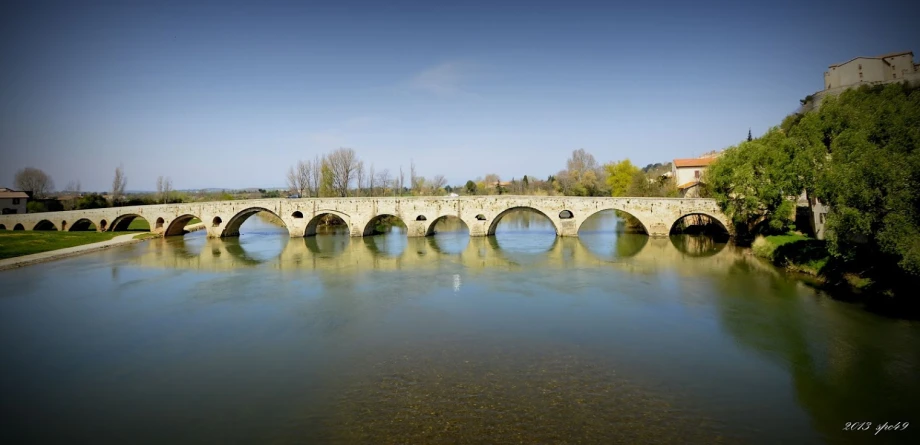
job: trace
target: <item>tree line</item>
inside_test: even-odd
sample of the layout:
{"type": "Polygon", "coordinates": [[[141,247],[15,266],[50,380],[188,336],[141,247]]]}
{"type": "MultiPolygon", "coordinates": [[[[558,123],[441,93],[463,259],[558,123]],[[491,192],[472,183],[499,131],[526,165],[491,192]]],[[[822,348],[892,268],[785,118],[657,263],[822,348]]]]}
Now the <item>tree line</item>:
{"type": "Polygon", "coordinates": [[[920,274],[920,113],[920,90],[905,83],[848,90],[836,97],[827,97],[816,110],[791,115],[761,136],[727,149],[719,159],[711,165],[705,175],[709,190],[733,221],[739,234],[782,233],[794,227],[795,209],[794,198],[804,193],[810,202],[820,201],[828,206],[826,221],[827,249],[837,262],[867,271],[895,271],[916,281],[920,274]]]}

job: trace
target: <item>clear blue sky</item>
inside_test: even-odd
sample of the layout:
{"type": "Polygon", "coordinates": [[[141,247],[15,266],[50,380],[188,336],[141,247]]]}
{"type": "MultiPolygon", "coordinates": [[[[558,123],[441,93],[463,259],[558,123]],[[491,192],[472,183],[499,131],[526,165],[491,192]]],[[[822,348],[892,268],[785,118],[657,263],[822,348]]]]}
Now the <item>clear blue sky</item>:
{"type": "Polygon", "coordinates": [[[602,162],[627,158],[640,165],[691,156],[733,145],[746,137],[749,126],[756,136],[796,109],[799,99],[821,88],[826,66],[858,56],[920,49],[920,32],[916,32],[917,7],[906,2],[792,1],[747,2],[675,1],[637,2],[401,2],[219,2],[190,5],[185,2],[73,1],[51,2],[10,0],[0,4],[0,186],[12,186],[15,171],[28,165],[44,169],[62,189],[69,180],[81,180],[84,190],[108,190],[116,165],[124,163],[130,190],[153,190],[157,175],[172,176],[175,188],[284,186],[284,172],[293,163],[341,146],[354,148],[365,161],[394,172],[414,159],[420,175],[444,174],[453,185],[494,171],[506,179],[529,174],[544,177],[561,169],[573,149],[584,148],[602,162]]]}

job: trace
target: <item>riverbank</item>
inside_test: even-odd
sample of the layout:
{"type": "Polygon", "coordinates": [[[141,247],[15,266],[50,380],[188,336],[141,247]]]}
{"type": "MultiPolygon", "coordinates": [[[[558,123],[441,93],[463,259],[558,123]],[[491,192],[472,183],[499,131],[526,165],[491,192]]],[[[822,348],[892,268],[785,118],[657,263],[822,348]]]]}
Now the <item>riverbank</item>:
{"type": "Polygon", "coordinates": [[[151,233],[95,232],[9,232],[0,234],[0,255],[4,255],[0,262],[0,270],[12,269],[97,251],[113,247],[141,242],[159,236],[151,233]],[[15,252],[20,252],[17,256],[8,256],[15,252]],[[31,249],[33,253],[21,253],[31,249]],[[22,236],[36,234],[38,236],[22,236]]]}
{"type": "Polygon", "coordinates": [[[857,264],[831,255],[825,241],[810,238],[800,234],[790,233],[756,238],[750,249],[754,255],[792,273],[802,275],[805,281],[816,287],[832,291],[835,298],[840,300],[863,304],[872,311],[900,317],[915,318],[920,317],[920,308],[915,298],[911,298],[915,291],[909,283],[916,282],[915,278],[904,276],[877,264],[857,264]]]}

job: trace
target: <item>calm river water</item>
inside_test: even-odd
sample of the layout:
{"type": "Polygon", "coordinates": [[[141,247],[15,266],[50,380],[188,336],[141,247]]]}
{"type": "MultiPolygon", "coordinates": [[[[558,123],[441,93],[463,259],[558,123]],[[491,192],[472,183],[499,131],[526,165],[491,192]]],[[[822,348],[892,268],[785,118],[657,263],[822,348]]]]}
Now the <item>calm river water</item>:
{"type": "Polygon", "coordinates": [[[639,443],[920,443],[920,324],[872,315],[852,305],[837,302],[735,248],[706,238],[682,237],[659,239],[616,233],[616,217],[611,212],[587,221],[578,238],[557,239],[543,216],[522,212],[503,218],[495,238],[470,238],[462,226],[444,224],[434,238],[410,239],[398,232],[362,239],[332,234],[296,240],[256,217],[246,222],[238,239],[207,240],[202,231],[0,273],[0,352],[2,359],[0,440],[4,443],[314,443],[318,444],[639,443]],[[877,423],[918,422],[904,430],[875,433],[877,423]],[[873,422],[870,431],[844,431],[847,422],[873,422]]]}

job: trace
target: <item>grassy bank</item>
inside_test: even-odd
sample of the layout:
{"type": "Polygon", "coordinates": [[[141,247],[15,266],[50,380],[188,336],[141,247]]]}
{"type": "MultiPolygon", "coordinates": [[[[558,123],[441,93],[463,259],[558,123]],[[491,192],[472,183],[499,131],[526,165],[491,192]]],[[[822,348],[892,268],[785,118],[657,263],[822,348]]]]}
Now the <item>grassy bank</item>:
{"type": "Polygon", "coordinates": [[[106,241],[125,233],[122,232],[70,232],[48,231],[0,231],[0,259],[10,258],[55,250],[106,241]]]}

